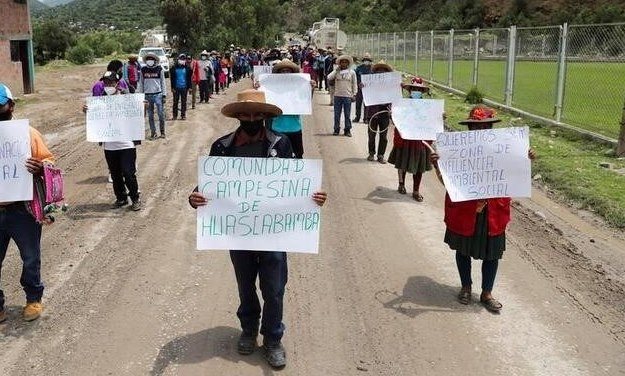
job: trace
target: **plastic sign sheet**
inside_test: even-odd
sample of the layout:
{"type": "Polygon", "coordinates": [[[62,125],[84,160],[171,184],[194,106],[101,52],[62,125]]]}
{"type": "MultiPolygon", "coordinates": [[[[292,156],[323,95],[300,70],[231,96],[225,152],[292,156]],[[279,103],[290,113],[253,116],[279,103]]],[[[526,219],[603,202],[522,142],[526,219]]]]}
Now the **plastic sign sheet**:
{"type": "Polygon", "coordinates": [[[319,249],[320,208],[312,199],[312,195],[320,189],[322,176],[322,160],[313,160],[265,158],[213,157],[199,157],[198,166],[198,189],[209,201],[209,205],[197,209],[197,250],[243,250],[280,251],[317,254],[319,249]]]}
{"type": "Polygon", "coordinates": [[[364,74],[361,77],[361,81],[363,85],[362,89],[363,99],[365,106],[369,106],[381,104],[394,103],[402,98],[401,83],[402,82],[401,73],[397,72],[390,72],[386,73],[364,74]]]}
{"type": "Polygon", "coordinates": [[[440,157],[438,163],[446,188],[451,200],[455,202],[502,197],[531,197],[531,162],[528,156],[529,144],[529,127],[511,127],[507,128],[474,131],[438,133],[436,142],[437,150],[440,157]]]}
{"type": "Polygon", "coordinates": [[[91,97],[87,97],[86,132],[88,142],[115,142],[145,140],[144,121],[145,117],[144,104],[144,94],[125,94],[123,95],[118,95],[91,97]]]}
{"type": "Polygon", "coordinates": [[[272,66],[266,65],[255,65],[257,66],[253,66],[253,70],[254,80],[257,81],[260,79],[261,75],[267,74],[271,74],[272,72],[272,66]]]}
{"type": "Polygon", "coordinates": [[[28,171],[25,165],[27,160],[31,155],[29,120],[27,120],[0,121],[0,202],[29,201],[33,199],[33,176],[28,171]]]}
{"type": "Polygon", "coordinates": [[[443,119],[444,105],[444,100],[422,99],[412,99],[402,98],[392,104],[392,120],[403,139],[408,140],[436,140],[436,134],[444,132],[444,123],[443,119]]]}
{"type": "Polygon", "coordinates": [[[267,102],[277,106],[281,109],[284,115],[308,115],[312,114],[312,92],[310,75],[301,73],[286,73],[282,74],[262,74],[259,79],[260,86],[259,90],[264,91],[267,102]]]}

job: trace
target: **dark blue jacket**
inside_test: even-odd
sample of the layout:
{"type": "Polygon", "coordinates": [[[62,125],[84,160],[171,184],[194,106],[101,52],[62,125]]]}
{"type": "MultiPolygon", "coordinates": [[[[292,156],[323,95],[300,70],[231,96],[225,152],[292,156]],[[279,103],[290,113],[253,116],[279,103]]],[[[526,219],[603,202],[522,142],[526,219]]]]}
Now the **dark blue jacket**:
{"type": "Polygon", "coordinates": [[[173,93],[177,89],[176,82],[178,71],[179,68],[184,67],[186,76],[186,86],[187,84],[186,90],[187,90],[191,89],[192,85],[192,72],[191,68],[187,65],[183,66],[177,63],[176,63],[170,71],[170,78],[172,91],[173,93]]]}
{"type": "MultiPolygon", "coordinates": [[[[288,138],[280,133],[276,133],[267,129],[264,141],[263,150],[263,154],[258,156],[259,157],[293,158],[293,154],[292,147],[288,138]]],[[[220,138],[212,144],[209,154],[211,156],[234,156],[234,140],[240,128],[235,131],[220,138]]]]}

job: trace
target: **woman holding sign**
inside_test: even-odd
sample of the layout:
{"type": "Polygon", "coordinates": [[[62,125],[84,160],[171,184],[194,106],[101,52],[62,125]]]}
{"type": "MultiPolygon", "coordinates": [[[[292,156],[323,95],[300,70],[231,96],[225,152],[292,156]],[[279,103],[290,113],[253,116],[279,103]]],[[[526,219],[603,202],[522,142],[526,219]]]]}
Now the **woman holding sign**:
{"type": "MultiPolygon", "coordinates": [[[[499,314],[502,308],[502,304],[492,296],[492,292],[498,268],[498,262],[502,257],[505,250],[505,231],[510,219],[510,208],[511,198],[503,197],[480,200],[472,200],[460,202],[452,202],[450,196],[446,193],[445,204],[445,222],[447,227],[444,241],[451,249],[456,251],[456,262],[462,286],[457,298],[460,303],[467,305],[472,301],[471,258],[482,260],[482,291],[479,300],[488,311],[499,314]]],[[[501,121],[495,117],[495,111],[489,108],[479,106],[472,109],[467,120],[461,121],[460,124],[467,125],[470,131],[477,130],[492,129],[493,124],[501,121]]],[[[438,168],[438,154],[433,153],[431,158],[434,165],[438,168]]],[[[530,148],[528,158],[534,159],[535,153],[530,148]]],[[[437,168],[437,176],[442,181],[440,173],[437,168]]]]}
{"type": "MultiPolygon", "coordinates": [[[[431,170],[430,151],[421,140],[404,140],[396,128],[394,131],[393,148],[389,156],[388,162],[393,164],[398,171],[398,192],[406,195],[405,178],[408,171],[413,175],[413,191],[412,195],[413,199],[419,202],[423,202],[423,197],[419,191],[423,173],[427,171],[431,170]]],[[[429,87],[424,84],[422,78],[416,77],[408,84],[402,84],[402,87],[408,91],[410,98],[417,100],[421,99],[424,93],[429,93],[429,87]]]]}
{"type": "MultiPolygon", "coordinates": [[[[128,197],[132,200],[131,210],[136,211],[141,210],[142,206],[136,173],[136,145],[140,144],[140,141],[127,140],[129,141],[105,142],[103,143],[106,160],[113,183],[113,187],[116,199],[112,206],[113,210],[128,205],[128,197]]],[[[107,71],[102,78],[104,85],[104,90],[102,95],[109,96],[123,94],[128,94],[127,90],[121,90],[118,84],[121,78],[117,72],[107,71]]],[[[87,113],[88,108],[85,104],[83,107],[83,112],[87,113]]]]}
{"type": "MultiPolygon", "coordinates": [[[[43,310],[42,299],[44,287],[41,277],[41,241],[42,225],[35,220],[34,216],[29,213],[29,201],[7,201],[0,198],[0,269],[6,254],[10,240],[14,241],[18,248],[23,263],[20,281],[26,295],[26,304],[22,312],[22,316],[25,321],[33,321],[40,317],[43,310]]],[[[43,174],[44,162],[53,163],[54,158],[45,143],[40,133],[32,127],[28,127],[28,130],[24,129],[24,133],[28,132],[30,139],[30,158],[24,158],[25,168],[29,174],[36,176],[43,174]]],[[[0,82],[0,127],[8,127],[15,126],[11,121],[15,107],[15,102],[11,92],[7,86],[0,82]]],[[[6,321],[7,317],[4,307],[5,301],[4,293],[0,289],[0,322],[6,321]]],[[[21,173],[21,169],[13,174],[21,173]]],[[[32,191],[32,183],[29,190],[32,191]]]]}

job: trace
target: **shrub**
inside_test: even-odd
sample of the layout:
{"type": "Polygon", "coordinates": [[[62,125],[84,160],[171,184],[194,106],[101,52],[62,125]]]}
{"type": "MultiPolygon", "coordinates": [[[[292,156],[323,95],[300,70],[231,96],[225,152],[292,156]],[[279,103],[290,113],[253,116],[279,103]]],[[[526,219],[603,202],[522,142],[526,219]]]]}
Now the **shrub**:
{"type": "Polygon", "coordinates": [[[476,87],[474,86],[468,91],[466,96],[465,98],[465,102],[467,102],[471,104],[478,104],[483,102],[483,98],[484,96],[482,92],[476,87]]]}
{"type": "Polygon", "coordinates": [[[94,61],[94,51],[90,47],[82,43],[80,43],[72,47],[68,50],[67,55],[68,60],[75,64],[81,65],[91,63],[94,61]]]}

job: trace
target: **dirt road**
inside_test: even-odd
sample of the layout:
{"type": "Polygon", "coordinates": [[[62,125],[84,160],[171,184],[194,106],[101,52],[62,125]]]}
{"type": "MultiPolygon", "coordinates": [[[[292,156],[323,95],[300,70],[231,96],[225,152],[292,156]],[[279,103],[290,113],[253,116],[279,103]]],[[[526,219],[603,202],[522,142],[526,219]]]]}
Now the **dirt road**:
{"type": "MultiPolygon", "coordinates": [[[[320,255],[291,254],[285,307],[287,368],[279,373],[268,368],[258,353],[244,358],[236,353],[235,343],[239,332],[235,313],[238,303],[235,281],[227,252],[195,252],[195,213],[185,202],[196,181],[196,158],[217,137],[235,128],[235,122],[219,115],[219,109],[250,83],[246,81],[189,113],[186,121],[170,123],[168,139],[144,143],[139,149],[139,181],[145,205],[141,212],[108,209],[113,199],[101,148],[85,141],[81,102],[102,66],[47,72],[38,76],[38,93],[21,104],[17,116],[28,119],[44,133],[66,174],[67,198],[71,211],[45,230],[43,245],[43,276],[46,283],[44,317],[28,325],[19,319],[23,296],[19,283],[19,257],[11,246],[1,275],[11,318],[0,326],[0,375],[475,375],[625,375],[625,279],[625,244],[621,235],[582,218],[536,191],[532,199],[517,203],[495,292],[505,306],[502,315],[491,315],[478,305],[463,306],[454,301],[459,285],[453,254],[443,243],[444,226],[442,220],[443,189],[432,174],[425,176],[423,192],[426,201],[419,203],[396,193],[396,171],[390,166],[366,161],[366,130],[364,124],[355,125],[353,138],[330,136],[332,112],[325,94],[315,94],[315,115],[305,118],[305,157],[324,159],[324,186],[331,196],[324,210],[320,255]]],[[[479,287],[479,264],[474,264],[474,280],[479,287]]]]}

